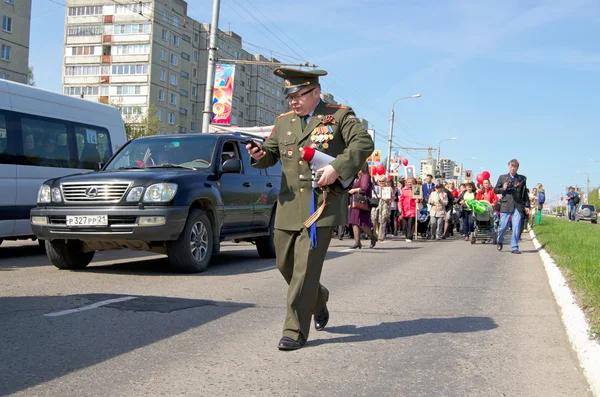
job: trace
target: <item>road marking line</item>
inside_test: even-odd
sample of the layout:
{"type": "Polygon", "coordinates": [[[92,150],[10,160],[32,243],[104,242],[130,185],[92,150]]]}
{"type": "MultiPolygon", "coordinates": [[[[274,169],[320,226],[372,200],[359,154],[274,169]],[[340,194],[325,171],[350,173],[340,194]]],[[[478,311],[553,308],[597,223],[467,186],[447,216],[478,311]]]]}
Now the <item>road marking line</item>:
{"type": "Polygon", "coordinates": [[[276,268],[276,266],[268,266],[270,267],[260,268],[262,269],[258,269],[255,271],[262,271],[271,270],[276,268]]]}
{"type": "Polygon", "coordinates": [[[54,317],[66,315],[79,312],[93,309],[108,305],[115,303],[136,299],[138,297],[131,296],[127,296],[129,297],[124,297],[102,301],[75,309],[66,310],[54,313],[44,314],[44,316],[50,317],[54,317]]]}

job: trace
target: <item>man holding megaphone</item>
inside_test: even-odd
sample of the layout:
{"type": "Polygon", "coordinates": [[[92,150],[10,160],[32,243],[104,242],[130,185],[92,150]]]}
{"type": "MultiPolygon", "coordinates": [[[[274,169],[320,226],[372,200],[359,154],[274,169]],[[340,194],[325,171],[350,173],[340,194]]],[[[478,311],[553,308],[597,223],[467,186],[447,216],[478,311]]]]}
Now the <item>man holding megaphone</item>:
{"type": "Polygon", "coordinates": [[[373,141],[350,107],[326,104],[320,98],[321,91],[318,77],[328,74],[322,70],[307,71],[285,68],[274,69],[275,75],[284,79],[284,93],[293,111],[278,116],[271,136],[262,144],[246,145],[248,152],[253,158],[253,167],[268,168],[281,161],[283,174],[275,219],[275,242],[277,266],[288,284],[287,311],[282,337],[277,348],[281,350],[297,350],[307,342],[312,314],[316,330],[323,330],[329,319],[329,313],[326,305],[330,292],[320,284],[320,277],[325,257],[335,226],[346,224],[348,215],[348,198],[346,181],[353,179],[374,149],[373,141]],[[305,155],[304,148],[309,148],[310,156],[305,155]],[[331,160],[328,164],[323,163],[323,159],[331,160]]]}

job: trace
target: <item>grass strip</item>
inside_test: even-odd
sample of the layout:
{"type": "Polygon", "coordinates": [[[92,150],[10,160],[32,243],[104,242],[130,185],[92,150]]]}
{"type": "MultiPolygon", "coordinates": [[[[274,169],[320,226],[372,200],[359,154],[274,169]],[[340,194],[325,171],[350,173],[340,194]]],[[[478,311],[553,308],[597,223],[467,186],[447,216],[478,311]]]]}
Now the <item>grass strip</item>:
{"type": "Polygon", "coordinates": [[[544,216],[540,225],[535,225],[534,230],[539,241],[551,255],[567,280],[571,289],[577,298],[579,304],[587,316],[590,326],[591,337],[598,339],[600,335],[600,225],[592,224],[588,222],[569,222],[565,219],[544,216]]]}

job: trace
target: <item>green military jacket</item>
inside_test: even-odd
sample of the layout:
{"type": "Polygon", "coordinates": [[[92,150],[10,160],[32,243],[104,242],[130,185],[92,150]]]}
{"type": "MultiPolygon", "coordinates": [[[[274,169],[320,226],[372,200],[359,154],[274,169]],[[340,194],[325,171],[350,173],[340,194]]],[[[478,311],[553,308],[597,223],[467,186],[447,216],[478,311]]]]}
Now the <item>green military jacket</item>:
{"type": "MultiPolygon", "coordinates": [[[[300,149],[312,145],[317,149],[335,158],[331,163],[342,179],[354,178],[374,149],[374,143],[364,126],[358,121],[351,107],[325,104],[322,100],[316,107],[310,120],[303,132],[301,125],[301,118],[292,111],[281,115],[277,119],[272,133],[263,145],[266,155],[252,166],[259,168],[268,168],[281,160],[282,168],[282,176],[275,225],[278,230],[298,231],[304,228],[303,224],[310,216],[312,185],[310,164],[302,159],[300,149]]],[[[323,213],[317,221],[317,227],[343,225],[347,223],[348,211],[348,194],[338,182],[330,186],[332,192],[327,193],[327,204],[323,213]]],[[[317,208],[321,205],[323,198],[321,189],[314,189],[318,196],[317,208]]]]}

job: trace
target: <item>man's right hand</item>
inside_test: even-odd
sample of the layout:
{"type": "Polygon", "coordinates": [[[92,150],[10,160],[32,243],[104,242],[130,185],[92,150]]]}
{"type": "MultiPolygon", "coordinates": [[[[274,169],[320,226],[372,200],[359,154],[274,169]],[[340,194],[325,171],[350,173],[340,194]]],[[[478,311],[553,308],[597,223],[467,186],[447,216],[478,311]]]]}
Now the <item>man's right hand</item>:
{"type": "Polygon", "coordinates": [[[505,182],[503,186],[503,189],[506,190],[508,189],[509,183],[507,182],[505,182]]]}
{"type": "Polygon", "coordinates": [[[263,149],[261,144],[257,142],[255,142],[256,147],[248,143],[246,146],[248,153],[252,158],[256,160],[260,160],[262,158],[266,155],[265,151],[263,149]]]}

